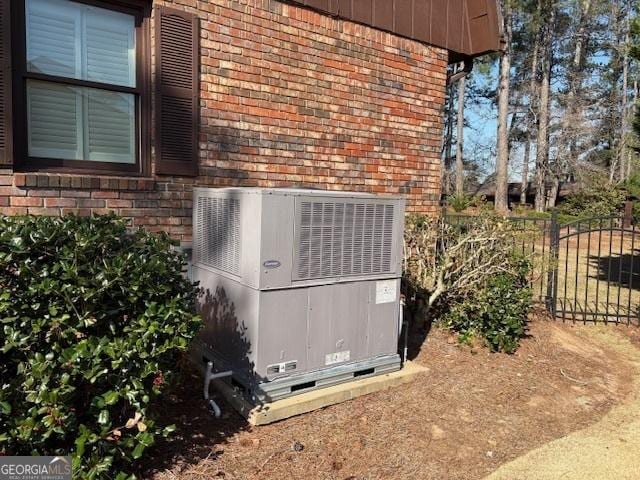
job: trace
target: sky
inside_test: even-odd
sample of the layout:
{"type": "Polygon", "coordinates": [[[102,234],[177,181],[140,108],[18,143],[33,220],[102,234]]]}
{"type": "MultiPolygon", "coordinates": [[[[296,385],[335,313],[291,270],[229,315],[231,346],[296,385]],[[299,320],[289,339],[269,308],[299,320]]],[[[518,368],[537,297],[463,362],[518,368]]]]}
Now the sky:
{"type": "MultiPolygon", "coordinates": [[[[464,153],[465,157],[473,160],[481,166],[481,170],[484,175],[491,175],[495,167],[495,153],[497,126],[497,108],[494,101],[488,100],[481,102],[472,102],[468,90],[465,105],[465,136],[464,153]]],[[[472,73],[468,81],[469,89],[478,86],[496,91],[498,70],[494,66],[488,74],[472,73]]]]}

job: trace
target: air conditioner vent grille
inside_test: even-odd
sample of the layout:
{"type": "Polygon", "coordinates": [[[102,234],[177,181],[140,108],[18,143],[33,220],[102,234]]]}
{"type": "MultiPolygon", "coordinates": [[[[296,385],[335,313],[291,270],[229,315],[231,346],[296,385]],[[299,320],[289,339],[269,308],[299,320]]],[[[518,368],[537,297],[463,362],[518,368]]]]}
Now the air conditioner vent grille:
{"type": "Polygon", "coordinates": [[[202,196],[197,199],[196,210],[194,257],[195,262],[233,274],[238,275],[240,267],[240,208],[238,199],[214,198],[202,196]]]}
{"type": "Polygon", "coordinates": [[[391,272],[394,216],[394,204],[345,202],[301,201],[297,209],[296,227],[298,231],[294,263],[294,280],[306,280],[320,278],[378,274],[391,272]]]}

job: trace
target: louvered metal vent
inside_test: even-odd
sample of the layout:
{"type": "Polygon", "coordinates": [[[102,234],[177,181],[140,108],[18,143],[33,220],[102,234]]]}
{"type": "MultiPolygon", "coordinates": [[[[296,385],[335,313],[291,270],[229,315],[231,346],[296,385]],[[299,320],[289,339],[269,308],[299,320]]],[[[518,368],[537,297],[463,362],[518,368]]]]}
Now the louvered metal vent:
{"type": "Polygon", "coordinates": [[[305,280],[319,278],[387,273],[391,271],[394,213],[394,204],[375,203],[303,201],[299,204],[296,223],[299,233],[296,248],[294,280],[305,280]]]}
{"type": "Polygon", "coordinates": [[[197,199],[195,246],[194,255],[194,261],[232,274],[239,275],[240,253],[240,234],[239,201],[235,199],[201,197],[197,199]]]}

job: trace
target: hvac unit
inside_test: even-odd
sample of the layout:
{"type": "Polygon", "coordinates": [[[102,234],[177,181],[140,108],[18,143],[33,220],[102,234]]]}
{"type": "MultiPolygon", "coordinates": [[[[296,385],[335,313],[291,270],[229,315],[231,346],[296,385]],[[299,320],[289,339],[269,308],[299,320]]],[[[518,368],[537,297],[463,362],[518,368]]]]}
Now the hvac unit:
{"type": "Polygon", "coordinates": [[[227,371],[231,382],[242,389],[249,401],[263,403],[305,391],[351,380],[356,377],[386,373],[400,368],[398,349],[400,284],[405,201],[401,198],[381,197],[369,194],[287,189],[229,188],[220,189],[194,188],[194,235],[192,275],[203,290],[200,306],[205,325],[196,341],[194,350],[199,361],[211,362],[216,372],[227,371]]]}

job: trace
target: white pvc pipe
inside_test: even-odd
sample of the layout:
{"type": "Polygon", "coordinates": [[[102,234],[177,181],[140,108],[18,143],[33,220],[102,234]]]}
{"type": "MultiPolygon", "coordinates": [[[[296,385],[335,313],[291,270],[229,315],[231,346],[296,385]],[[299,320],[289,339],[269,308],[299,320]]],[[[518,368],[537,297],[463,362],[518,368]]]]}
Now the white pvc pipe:
{"type": "Polygon", "coordinates": [[[220,418],[222,413],[220,408],[214,400],[210,399],[209,402],[209,408],[212,412],[214,414],[215,418],[220,418]]]}
{"type": "Polygon", "coordinates": [[[210,382],[214,379],[232,375],[232,371],[228,371],[217,373],[213,373],[213,362],[208,361],[206,367],[204,377],[204,398],[208,403],[209,408],[216,418],[221,418],[221,409],[216,402],[212,399],[210,399],[209,390],[210,382]]]}

